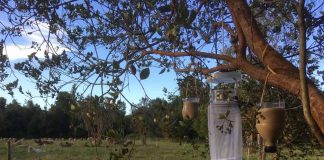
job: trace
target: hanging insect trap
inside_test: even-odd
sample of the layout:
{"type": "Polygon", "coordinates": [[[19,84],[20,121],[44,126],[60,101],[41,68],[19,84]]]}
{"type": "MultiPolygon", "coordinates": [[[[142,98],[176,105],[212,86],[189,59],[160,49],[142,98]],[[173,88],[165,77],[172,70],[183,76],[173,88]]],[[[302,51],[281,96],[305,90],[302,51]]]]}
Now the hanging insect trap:
{"type": "Polygon", "coordinates": [[[196,118],[198,115],[198,108],[200,104],[200,98],[198,96],[198,92],[197,81],[196,79],[194,80],[195,84],[195,95],[194,97],[190,97],[188,93],[191,88],[189,88],[189,82],[187,82],[186,87],[185,93],[187,98],[184,98],[182,99],[183,103],[182,113],[183,119],[188,120],[196,118]]]}
{"type": "Polygon", "coordinates": [[[183,105],[182,114],[183,118],[187,120],[190,119],[196,118],[198,115],[199,99],[200,98],[196,97],[194,98],[186,98],[182,99],[183,101],[183,105]]]}
{"type": "Polygon", "coordinates": [[[259,110],[258,110],[256,126],[258,132],[263,139],[264,149],[264,151],[269,153],[273,153],[277,151],[276,146],[276,142],[280,135],[284,127],[285,123],[285,115],[284,102],[264,102],[259,110]]]}
{"type": "Polygon", "coordinates": [[[264,151],[269,153],[273,153],[277,151],[276,143],[285,125],[285,119],[286,115],[285,110],[285,102],[280,100],[280,96],[278,102],[263,102],[263,100],[265,93],[266,86],[269,75],[270,74],[268,74],[265,81],[262,94],[261,97],[260,104],[260,108],[256,117],[256,128],[258,132],[263,139],[264,151]]]}
{"type": "Polygon", "coordinates": [[[212,160],[242,160],[242,128],[240,111],[237,102],[237,87],[238,83],[241,79],[241,74],[237,72],[221,72],[217,73],[214,73],[208,80],[211,86],[210,95],[210,103],[208,107],[208,120],[209,142],[210,156],[212,160]]]}

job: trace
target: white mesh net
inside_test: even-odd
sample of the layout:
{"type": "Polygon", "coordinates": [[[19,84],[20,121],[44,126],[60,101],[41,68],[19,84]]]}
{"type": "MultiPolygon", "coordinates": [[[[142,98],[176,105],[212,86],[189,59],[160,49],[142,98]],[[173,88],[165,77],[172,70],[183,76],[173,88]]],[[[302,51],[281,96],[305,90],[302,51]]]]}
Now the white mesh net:
{"type": "Polygon", "coordinates": [[[231,102],[229,103],[211,103],[208,108],[208,121],[209,139],[209,143],[211,160],[242,160],[242,131],[240,111],[236,102],[231,102]],[[226,112],[230,113],[226,116],[226,112]],[[223,116],[220,115],[225,115],[225,119],[223,116]]]}

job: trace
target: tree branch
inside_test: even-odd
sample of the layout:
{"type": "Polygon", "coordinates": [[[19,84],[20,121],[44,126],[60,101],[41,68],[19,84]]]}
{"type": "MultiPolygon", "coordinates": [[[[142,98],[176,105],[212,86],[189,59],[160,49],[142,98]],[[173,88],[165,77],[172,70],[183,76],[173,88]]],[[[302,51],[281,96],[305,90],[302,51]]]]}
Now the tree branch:
{"type": "Polygon", "coordinates": [[[321,25],[322,24],[323,24],[324,19],[324,15],[323,15],[319,17],[314,19],[313,20],[309,26],[307,27],[317,27],[321,25]]]}
{"type": "Polygon", "coordinates": [[[234,24],[237,30],[237,36],[239,44],[238,45],[236,41],[231,41],[231,44],[232,42],[234,46],[239,59],[246,59],[246,50],[247,46],[246,39],[245,39],[243,31],[236,17],[237,17],[230,7],[228,8],[232,11],[230,12],[232,15],[234,24]]]}
{"type": "Polygon", "coordinates": [[[163,56],[176,57],[180,57],[191,56],[196,57],[194,56],[201,57],[215,59],[226,60],[224,61],[232,62],[236,59],[232,57],[227,55],[221,54],[215,54],[204,52],[197,51],[181,52],[173,52],[163,51],[155,50],[151,50],[149,51],[142,51],[142,56],[148,55],[151,54],[155,54],[163,56]]]}
{"type": "Polygon", "coordinates": [[[324,137],[318,126],[312,116],[310,108],[310,103],[308,89],[307,83],[306,68],[306,63],[307,65],[306,59],[307,55],[306,48],[306,27],[304,17],[304,8],[305,2],[304,0],[300,0],[300,2],[296,7],[298,15],[298,22],[299,36],[299,51],[300,57],[299,66],[300,86],[300,93],[301,99],[303,106],[303,111],[305,119],[311,131],[315,136],[319,142],[323,147],[324,144],[324,137]]]}
{"type": "Polygon", "coordinates": [[[236,70],[239,68],[234,64],[222,64],[224,65],[220,65],[212,68],[206,69],[202,69],[201,72],[207,75],[214,72],[219,71],[227,71],[232,70],[236,70]]]}
{"type": "Polygon", "coordinates": [[[224,65],[220,65],[212,68],[192,68],[190,67],[181,69],[179,68],[175,68],[173,69],[177,72],[200,72],[206,75],[207,75],[214,72],[218,71],[222,71],[237,70],[238,68],[233,64],[222,64],[224,65]]]}

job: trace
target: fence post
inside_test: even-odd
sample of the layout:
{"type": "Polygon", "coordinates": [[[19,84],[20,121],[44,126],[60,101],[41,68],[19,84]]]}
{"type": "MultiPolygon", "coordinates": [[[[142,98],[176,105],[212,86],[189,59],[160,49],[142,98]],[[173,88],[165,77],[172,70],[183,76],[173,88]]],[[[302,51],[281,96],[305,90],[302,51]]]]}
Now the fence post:
{"type": "Polygon", "coordinates": [[[247,146],[247,160],[251,159],[250,158],[250,153],[252,149],[253,143],[253,134],[249,134],[251,135],[247,136],[247,144],[246,142],[247,146]]]}
{"type": "Polygon", "coordinates": [[[12,160],[12,153],[11,142],[9,139],[7,142],[7,149],[8,147],[7,154],[8,160],[12,160]]]}
{"type": "Polygon", "coordinates": [[[257,134],[257,139],[259,154],[259,160],[265,160],[266,159],[266,155],[264,151],[263,142],[263,140],[261,136],[259,135],[261,134],[257,134]]]}

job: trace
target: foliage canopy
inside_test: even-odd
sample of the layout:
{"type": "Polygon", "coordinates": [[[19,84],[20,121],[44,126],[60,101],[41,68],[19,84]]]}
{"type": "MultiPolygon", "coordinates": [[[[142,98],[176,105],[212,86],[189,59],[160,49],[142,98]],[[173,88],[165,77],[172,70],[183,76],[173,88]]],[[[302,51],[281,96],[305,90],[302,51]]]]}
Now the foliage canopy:
{"type": "MultiPolygon", "coordinates": [[[[319,127],[324,133],[324,118],[322,110],[324,105],[323,94],[314,83],[319,84],[314,78],[314,73],[319,67],[319,62],[324,58],[323,51],[323,14],[321,10],[323,6],[323,2],[315,0],[309,0],[303,5],[304,13],[298,14],[300,6],[298,1],[271,1],[271,3],[259,0],[246,1],[242,0],[219,0],[215,1],[201,0],[169,0],[135,1],[73,0],[65,1],[55,0],[51,1],[31,0],[16,1],[11,0],[6,3],[0,2],[0,14],[9,18],[0,24],[2,39],[1,47],[11,43],[22,36],[40,34],[42,40],[30,43],[31,47],[38,50],[45,46],[42,57],[36,52],[30,54],[27,60],[13,65],[9,63],[3,47],[1,53],[0,78],[1,82],[10,74],[12,66],[28,77],[34,79],[38,89],[42,95],[55,95],[64,86],[70,84],[76,84],[76,88],[83,86],[92,93],[93,88],[97,86],[101,87],[101,95],[108,94],[114,102],[123,89],[128,85],[127,77],[134,75],[140,80],[148,78],[150,73],[150,67],[158,65],[161,69],[161,73],[173,69],[179,72],[194,72],[206,75],[216,71],[241,70],[257,80],[264,81],[269,73],[269,84],[285,90],[298,96],[300,87],[297,64],[300,47],[298,35],[300,34],[298,19],[301,18],[305,23],[306,30],[307,58],[308,63],[307,67],[311,114],[319,127]]],[[[12,93],[12,89],[17,88],[23,92],[17,80],[0,86],[12,93]]]]}

